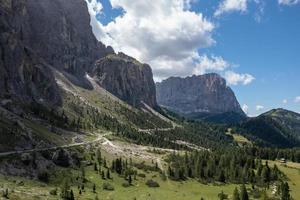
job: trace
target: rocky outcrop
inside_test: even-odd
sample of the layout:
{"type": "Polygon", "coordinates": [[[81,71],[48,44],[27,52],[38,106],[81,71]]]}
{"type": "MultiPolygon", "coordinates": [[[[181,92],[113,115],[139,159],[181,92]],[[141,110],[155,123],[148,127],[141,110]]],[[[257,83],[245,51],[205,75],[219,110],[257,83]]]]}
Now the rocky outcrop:
{"type": "Polygon", "coordinates": [[[116,54],[112,54],[105,57],[101,59],[96,62],[95,67],[92,73],[93,78],[104,88],[121,99],[127,102],[132,105],[137,107],[141,106],[143,102],[152,107],[157,107],[156,99],[155,84],[153,80],[152,70],[149,65],[143,64],[132,58],[122,53],[116,54]]]}
{"type": "Polygon", "coordinates": [[[159,104],[172,110],[176,112],[184,114],[201,113],[210,113],[216,114],[220,113],[233,112],[237,113],[244,114],[231,88],[226,85],[226,81],[222,77],[217,74],[212,73],[198,76],[193,76],[184,78],[174,77],[169,78],[161,82],[156,84],[157,94],[157,100],[159,104]]]}

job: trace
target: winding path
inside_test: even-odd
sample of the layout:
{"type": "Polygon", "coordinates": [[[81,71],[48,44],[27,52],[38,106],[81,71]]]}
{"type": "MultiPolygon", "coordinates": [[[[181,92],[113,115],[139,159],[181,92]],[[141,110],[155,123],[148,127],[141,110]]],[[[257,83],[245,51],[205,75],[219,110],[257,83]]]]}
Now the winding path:
{"type": "Polygon", "coordinates": [[[85,146],[87,145],[96,143],[102,141],[100,140],[105,140],[105,142],[106,142],[110,141],[108,140],[104,137],[108,135],[111,133],[106,133],[108,134],[99,135],[95,140],[83,142],[75,143],[64,145],[50,147],[44,148],[27,149],[23,150],[13,151],[4,152],[0,153],[0,157],[12,155],[14,155],[26,153],[39,152],[43,151],[54,150],[62,148],[69,148],[79,146],[85,146]]]}

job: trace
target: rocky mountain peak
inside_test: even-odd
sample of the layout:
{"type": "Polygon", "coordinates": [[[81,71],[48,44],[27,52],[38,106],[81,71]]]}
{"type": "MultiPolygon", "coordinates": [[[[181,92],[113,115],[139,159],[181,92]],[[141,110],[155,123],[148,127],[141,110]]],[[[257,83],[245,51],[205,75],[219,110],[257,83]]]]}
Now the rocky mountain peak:
{"type": "Polygon", "coordinates": [[[226,80],[219,75],[215,73],[209,73],[211,74],[200,75],[198,76],[194,75],[186,78],[174,77],[169,78],[161,82],[156,84],[157,92],[157,100],[159,104],[168,108],[176,112],[185,114],[198,113],[212,113],[216,114],[228,112],[233,112],[245,115],[244,114],[231,88],[226,85],[226,80]]]}
{"type": "Polygon", "coordinates": [[[104,88],[121,99],[125,101],[134,106],[142,106],[141,102],[145,102],[145,103],[153,108],[157,106],[156,99],[156,95],[155,84],[152,77],[153,77],[152,71],[149,65],[140,63],[137,60],[122,53],[116,54],[111,54],[97,61],[93,70],[92,75],[97,82],[104,88]]]}

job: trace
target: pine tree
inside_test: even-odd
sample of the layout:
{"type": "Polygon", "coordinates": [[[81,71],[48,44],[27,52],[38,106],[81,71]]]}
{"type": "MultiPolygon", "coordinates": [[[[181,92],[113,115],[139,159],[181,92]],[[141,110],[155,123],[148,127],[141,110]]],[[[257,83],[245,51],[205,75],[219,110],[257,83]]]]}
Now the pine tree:
{"type": "Polygon", "coordinates": [[[110,170],[108,168],[106,175],[107,179],[110,179],[110,170]]]}
{"type": "Polygon", "coordinates": [[[283,183],[285,182],[282,182],[281,187],[281,200],[291,200],[291,197],[289,193],[289,186],[287,182],[283,183]]]}
{"type": "Polygon", "coordinates": [[[103,170],[101,173],[101,178],[104,180],[105,179],[105,175],[103,170]]]}
{"type": "Polygon", "coordinates": [[[131,175],[129,175],[128,180],[129,185],[133,184],[132,183],[132,179],[131,175]]]}
{"type": "Polygon", "coordinates": [[[241,190],[240,195],[241,196],[240,200],[249,200],[249,196],[248,195],[247,190],[244,184],[241,186],[241,190]]]}
{"type": "Polygon", "coordinates": [[[240,200],[240,196],[238,195],[240,195],[238,190],[239,189],[235,188],[233,194],[233,200],[240,200]]]}
{"type": "Polygon", "coordinates": [[[69,200],[75,200],[74,194],[72,189],[70,192],[70,196],[69,200]]]}
{"type": "Polygon", "coordinates": [[[93,184],[93,193],[96,193],[96,186],[97,185],[93,184]]]}

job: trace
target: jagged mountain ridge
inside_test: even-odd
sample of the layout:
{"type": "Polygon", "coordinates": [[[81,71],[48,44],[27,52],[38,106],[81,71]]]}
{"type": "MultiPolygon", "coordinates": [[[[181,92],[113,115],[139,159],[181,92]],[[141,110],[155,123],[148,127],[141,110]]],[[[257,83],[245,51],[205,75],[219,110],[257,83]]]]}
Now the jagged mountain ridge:
{"type": "Polygon", "coordinates": [[[172,77],[165,80],[160,83],[156,83],[157,91],[157,100],[159,104],[176,112],[186,115],[196,115],[200,113],[215,114],[225,113],[230,112],[234,112],[243,115],[245,115],[240,106],[232,90],[226,85],[226,81],[220,75],[213,73],[208,74],[197,76],[193,76],[184,78],[176,77],[172,77]]]}

